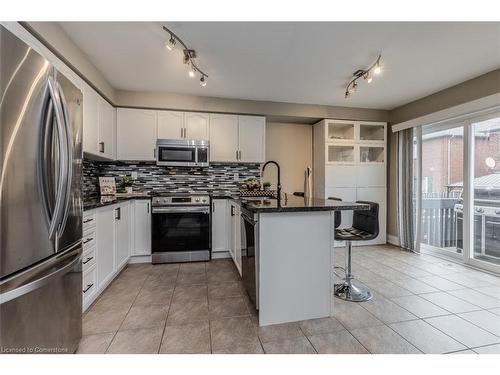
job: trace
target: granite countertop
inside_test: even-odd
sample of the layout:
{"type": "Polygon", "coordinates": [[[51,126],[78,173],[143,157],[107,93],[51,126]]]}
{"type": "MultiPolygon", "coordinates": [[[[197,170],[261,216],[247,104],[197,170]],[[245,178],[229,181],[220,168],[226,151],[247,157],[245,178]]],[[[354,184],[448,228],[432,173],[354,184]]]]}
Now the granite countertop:
{"type": "Polygon", "coordinates": [[[249,200],[241,199],[241,204],[243,208],[254,213],[290,212],[313,211],[365,210],[369,210],[369,205],[360,203],[329,200],[314,198],[307,198],[288,195],[287,199],[282,199],[279,201],[276,199],[255,199],[249,200]]]}
{"type": "Polygon", "coordinates": [[[150,195],[131,195],[129,196],[104,196],[84,199],[83,204],[83,210],[86,211],[122,202],[130,200],[143,199],[150,199],[150,195]]]}

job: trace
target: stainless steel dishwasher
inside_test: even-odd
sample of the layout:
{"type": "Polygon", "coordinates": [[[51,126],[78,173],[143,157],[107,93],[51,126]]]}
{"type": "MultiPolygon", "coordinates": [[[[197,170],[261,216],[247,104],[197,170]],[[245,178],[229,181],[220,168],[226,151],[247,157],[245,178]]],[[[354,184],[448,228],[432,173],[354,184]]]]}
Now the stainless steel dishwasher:
{"type": "Polygon", "coordinates": [[[259,299],[258,286],[259,280],[258,276],[259,264],[259,251],[258,253],[259,234],[258,215],[242,207],[241,212],[241,231],[242,253],[242,277],[243,283],[250,298],[256,309],[258,310],[259,306],[259,299]]]}

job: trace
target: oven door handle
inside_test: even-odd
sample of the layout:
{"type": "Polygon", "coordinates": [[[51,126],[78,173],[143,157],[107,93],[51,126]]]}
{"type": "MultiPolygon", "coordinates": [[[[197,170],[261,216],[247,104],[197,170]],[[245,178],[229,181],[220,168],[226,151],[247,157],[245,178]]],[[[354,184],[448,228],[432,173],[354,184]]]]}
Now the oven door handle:
{"type": "Polygon", "coordinates": [[[202,207],[154,207],[152,208],[152,212],[153,214],[158,213],[200,213],[209,214],[210,212],[210,206],[202,207]]]}

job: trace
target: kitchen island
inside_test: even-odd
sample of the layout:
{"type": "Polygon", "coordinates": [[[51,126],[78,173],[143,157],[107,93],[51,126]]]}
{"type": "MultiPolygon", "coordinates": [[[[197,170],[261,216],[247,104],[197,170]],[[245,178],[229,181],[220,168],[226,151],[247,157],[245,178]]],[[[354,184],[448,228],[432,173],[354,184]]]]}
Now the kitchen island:
{"type": "Polygon", "coordinates": [[[279,201],[275,199],[241,201],[241,215],[245,230],[242,232],[243,280],[249,294],[259,311],[259,325],[262,326],[331,316],[333,311],[333,283],[334,269],[333,252],[334,230],[334,212],[345,210],[366,210],[370,206],[363,204],[292,196],[287,199],[279,201]]]}

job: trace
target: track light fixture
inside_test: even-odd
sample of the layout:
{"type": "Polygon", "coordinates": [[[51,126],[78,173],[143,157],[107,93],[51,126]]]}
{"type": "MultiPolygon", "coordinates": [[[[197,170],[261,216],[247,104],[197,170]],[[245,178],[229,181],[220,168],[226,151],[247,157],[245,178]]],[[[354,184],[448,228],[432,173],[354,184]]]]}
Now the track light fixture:
{"type": "Polygon", "coordinates": [[[194,60],[197,58],[197,54],[195,50],[188,48],[186,44],[174,33],[170,30],[163,25],[163,30],[170,34],[170,39],[164,44],[169,51],[173,51],[175,49],[177,42],[182,46],[183,58],[183,63],[189,65],[189,69],[188,76],[193,79],[198,72],[201,75],[200,84],[202,87],[206,86],[207,82],[208,75],[201,70],[196,64],[194,60]]]}
{"type": "Polygon", "coordinates": [[[380,62],[382,56],[379,54],[375,62],[366,69],[362,69],[358,70],[353,73],[353,78],[349,82],[346,87],[345,94],[346,99],[350,97],[352,93],[356,91],[358,86],[357,81],[362,77],[367,83],[371,83],[373,79],[373,74],[378,75],[380,74],[382,70],[380,62]]]}

